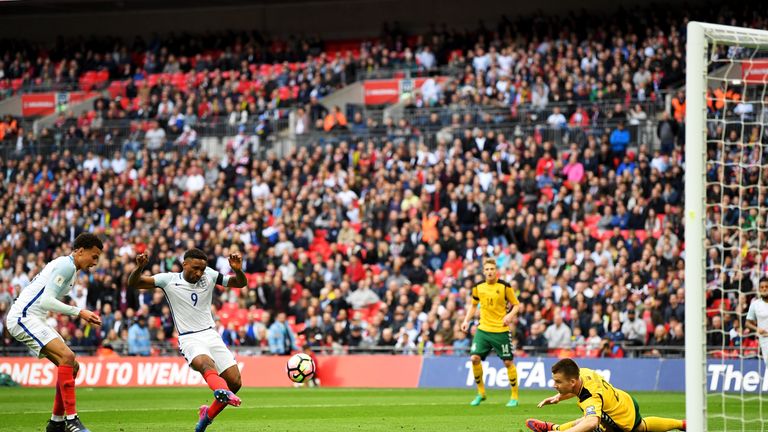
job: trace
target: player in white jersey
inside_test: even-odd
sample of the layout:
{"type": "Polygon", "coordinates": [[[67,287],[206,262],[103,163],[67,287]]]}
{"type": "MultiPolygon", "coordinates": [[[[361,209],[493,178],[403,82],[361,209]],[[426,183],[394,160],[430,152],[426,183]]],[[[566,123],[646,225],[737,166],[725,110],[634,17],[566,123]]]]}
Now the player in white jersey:
{"type": "Polygon", "coordinates": [[[762,353],[763,359],[768,367],[768,277],[763,277],[760,281],[758,287],[759,298],[753,300],[749,307],[746,319],[746,327],[757,333],[762,353]]]}
{"type": "Polygon", "coordinates": [[[242,256],[238,253],[232,253],[229,258],[229,265],[235,273],[235,277],[226,276],[207,266],[207,255],[199,249],[191,249],[185,252],[182,273],[162,273],[151,276],[141,275],[149,259],[145,253],[136,256],[137,267],[128,278],[128,287],[139,289],[162,289],[170,308],[179,337],[179,346],[181,353],[192,368],[202,374],[214,394],[214,400],[210,406],[201,406],[199,410],[199,420],[195,432],[202,432],[227,405],[239,406],[242,401],[234,394],[241,388],[241,376],[234,357],[224,343],[217,331],[211,313],[211,306],[215,285],[237,288],[243,288],[248,282],[242,270],[242,256]]]}
{"type": "Polygon", "coordinates": [[[7,315],[7,329],[14,338],[23,343],[39,358],[46,358],[57,366],[57,383],[52,416],[45,432],[88,432],[78,417],[76,409],[75,380],[79,366],[72,351],[66,344],[57,331],[46,324],[45,320],[49,312],[60,313],[77,317],[91,324],[101,325],[101,319],[94,312],[65,304],[60,300],[70,293],[76,278],[77,271],[89,269],[96,265],[103,249],[103,244],[99,238],[89,233],[84,233],[75,238],[72,255],[59,257],[48,263],[21,292],[11,307],[7,315]]]}

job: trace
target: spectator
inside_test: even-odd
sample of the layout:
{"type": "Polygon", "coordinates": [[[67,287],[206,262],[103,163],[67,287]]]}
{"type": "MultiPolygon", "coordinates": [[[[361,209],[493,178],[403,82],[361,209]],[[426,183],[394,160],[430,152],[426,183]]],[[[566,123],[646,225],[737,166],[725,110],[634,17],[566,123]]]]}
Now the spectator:
{"type": "Polygon", "coordinates": [[[650,338],[649,345],[653,348],[650,354],[656,356],[661,356],[663,349],[659,348],[670,344],[669,337],[667,331],[663,325],[660,324],[655,327],[653,336],[650,338]]]}
{"type": "Polygon", "coordinates": [[[547,341],[547,345],[549,349],[566,348],[570,348],[572,333],[570,327],[566,325],[559,311],[556,311],[554,315],[553,323],[549,326],[547,328],[544,335],[547,341]]]}
{"type": "Polygon", "coordinates": [[[726,331],[723,325],[722,318],[718,315],[716,315],[711,318],[707,331],[707,344],[708,350],[716,349],[724,349],[731,346],[731,342],[730,337],[731,333],[726,331]]]}
{"type": "Polygon", "coordinates": [[[144,316],[139,316],[136,322],[132,325],[128,331],[128,354],[135,356],[148,356],[151,354],[150,333],[147,324],[147,318],[144,316]]]}
{"type": "Polygon", "coordinates": [[[661,143],[661,150],[662,154],[669,155],[672,153],[675,143],[677,139],[678,129],[679,128],[678,123],[671,118],[668,112],[664,111],[662,114],[662,118],[657,125],[657,136],[661,143]]]}
{"type": "Polygon", "coordinates": [[[408,332],[402,331],[395,345],[395,351],[401,354],[412,355],[416,353],[416,346],[410,336],[408,332]]]}
{"type": "Polygon", "coordinates": [[[331,112],[325,118],[323,128],[327,133],[333,130],[339,130],[347,128],[347,120],[345,115],[341,111],[340,106],[335,106],[331,112]]]}
{"type": "Polygon", "coordinates": [[[376,352],[376,347],[378,346],[379,338],[379,329],[376,325],[372,325],[367,328],[365,332],[362,340],[359,345],[360,350],[363,352],[376,352]]]}
{"type": "Polygon", "coordinates": [[[647,327],[645,321],[638,317],[634,308],[627,309],[627,317],[621,327],[621,331],[625,336],[627,344],[634,346],[640,346],[645,345],[647,327]]]}
{"type": "Polygon", "coordinates": [[[226,328],[221,332],[221,336],[223,341],[226,346],[230,346],[239,345],[239,340],[238,331],[234,323],[229,323],[226,328]]]}
{"type": "Polygon", "coordinates": [[[578,349],[582,348],[586,346],[586,340],[583,335],[580,327],[575,327],[572,331],[573,336],[572,337],[571,344],[570,348],[574,349],[578,349]]]}
{"type": "Polygon", "coordinates": [[[601,349],[598,357],[607,358],[623,358],[624,354],[623,350],[620,345],[615,343],[608,338],[603,338],[601,345],[601,349]]]}
{"type": "Polygon", "coordinates": [[[117,354],[119,355],[123,355],[127,353],[127,343],[125,339],[120,337],[115,330],[112,329],[108,331],[106,338],[102,341],[102,347],[109,348],[117,354]]]}
{"type": "Polygon", "coordinates": [[[630,142],[630,135],[629,131],[625,129],[624,121],[619,121],[616,129],[612,131],[610,138],[611,154],[615,161],[620,161],[624,160],[628,146],[630,142]]]}
{"type": "Polygon", "coordinates": [[[605,337],[615,344],[623,343],[625,339],[625,334],[621,331],[622,323],[618,320],[612,320],[610,324],[610,331],[607,332],[605,337]]]}
{"type": "Polygon", "coordinates": [[[674,119],[678,124],[682,124],[684,122],[686,105],[685,96],[684,92],[680,89],[672,100],[672,106],[674,115],[674,119]]]}
{"type": "Polygon", "coordinates": [[[586,340],[585,347],[588,353],[595,353],[595,355],[598,353],[602,346],[602,338],[598,334],[598,329],[595,327],[590,327],[589,330],[588,337],[586,340]]]}
{"type": "Polygon", "coordinates": [[[569,161],[567,165],[563,168],[563,174],[565,174],[567,181],[563,184],[571,190],[576,185],[582,183],[585,174],[584,170],[584,166],[579,162],[577,153],[572,153],[569,157],[569,161]]]}
{"type": "Polygon", "coordinates": [[[459,356],[464,355],[469,353],[471,341],[465,332],[461,332],[458,328],[454,332],[453,341],[451,346],[453,355],[459,356]]]}
{"type": "Polygon", "coordinates": [[[554,106],[552,112],[547,119],[547,123],[551,128],[556,129],[562,129],[566,127],[567,123],[566,117],[562,114],[559,106],[554,106]]]}
{"type": "Polygon", "coordinates": [[[683,326],[682,322],[678,322],[672,326],[671,335],[668,344],[671,346],[680,347],[684,347],[685,341],[683,326]]]}
{"type": "Polygon", "coordinates": [[[393,348],[397,345],[397,340],[393,336],[393,332],[392,328],[386,328],[381,332],[381,336],[377,344],[377,347],[388,348],[393,348]]]}
{"type": "Polygon", "coordinates": [[[276,319],[269,328],[269,349],[271,354],[284,355],[290,354],[293,351],[299,350],[292,330],[286,322],[286,312],[281,312],[277,314],[276,319]]]}
{"type": "Polygon", "coordinates": [[[669,297],[669,302],[668,306],[664,309],[664,321],[669,322],[673,317],[679,322],[685,322],[685,305],[679,301],[676,294],[671,294],[669,297]]]}
{"type": "Polygon", "coordinates": [[[428,70],[435,68],[436,64],[436,60],[434,55],[431,51],[430,45],[425,45],[421,50],[417,52],[416,57],[418,63],[423,69],[428,70]]]}
{"type": "Polygon", "coordinates": [[[378,303],[380,300],[377,294],[369,288],[368,284],[361,284],[358,289],[349,294],[346,300],[354,309],[361,309],[378,303]]]}
{"type": "MultiPolygon", "coordinates": [[[[156,86],[128,84],[125,99],[100,99],[93,105],[95,117],[61,114],[52,129],[27,137],[16,118],[5,118],[0,126],[12,144],[56,145],[62,151],[36,156],[23,153],[0,159],[0,195],[7,203],[0,210],[0,233],[0,283],[11,297],[39,271],[39,257],[49,257],[81,231],[108,232],[118,244],[106,251],[100,267],[113,279],[108,282],[97,275],[79,282],[85,291],[74,291],[74,302],[110,302],[116,309],[111,327],[119,339],[141,305],[152,306],[151,298],[124,290],[125,259],[144,249],[156,258],[157,271],[178,271],[180,250],[193,243],[215,252],[210,264],[226,273],[226,250],[243,250],[253,289],[240,296],[215,292],[213,314],[265,310],[266,321],[251,319],[244,334],[266,347],[270,317],[281,311],[307,326],[310,343],[322,344],[351,302],[372,312],[359,344],[369,349],[381,339],[389,349],[406,329],[410,341],[433,347],[456,338],[452,323],[463,313],[465,292],[477,270],[476,257],[492,253],[531,308],[515,336],[526,344],[547,346],[542,320],[553,320],[555,305],[579,310],[567,325],[602,336],[606,319],[630,302],[648,304],[645,319],[670,327],[684,318],[682,263],[683,205],[682,126],[666,113],[657,131],[663,146],[658,155],[649,154],[645,118],[655,118],[663,88],[682,78],[682,16],[670,11],[670,25],[662,34],[625,31],[622,37],[633,45],[614,56],[613,34],[596,30],[588,41],[574,35],[533,44],[529,35],[521,34],[520,48],[494,36],[453,40],[456,56],[428,37],[409,47],[409,39],[383,56],[384,42],[365,42],[358,59],[292,52],[291,66],[265,64],[284,55],[244,42],[241,66],[227,56],[196,55],[194,68],[173,51],[179,40],[167,37],[168,55],[134,56],[126,46],[125,61],[111,72],[123,80],[136,69],[156,86]],[[403,111],[381,121],[363,110],[355,113],[348,136],[324,132],[326,113],[318,99],[353,80],[354,71],[412,67],[413,49],[439,67],[451,62],[453,80],[414,90],[403,111]],[[278,159],[267,135],[277,134],[290,113],[307,120],[301,144],[278,159]],[[605,128],[628,118],[638,146],[627,159],[612,153],[613,133],[605,128]],[[197,130],[199,142],[237,127],[239,134],[225,147],[185,148],[184,140],[197,130]],[[568,150],[542,126],[562,124],[569,117],[568,150]],[[195,71],[183,86],[153,75],[164,70],[195,71]],[[563,69],[568,81],[550,80],[546,71],[563,69]],[[125,152],[105,153],[124,143],[125,152]],[[133,58],[146,58],[146,64],[133,64],[133,58]],[[22,186],[30,176],[35,189],[22,186]],[[618,298],[603,296],[613,289],[618,298]]],[[[727,226],[707,231],[726,240],[738,237],[734,227],[760,218],[758,198],[747,188],[737,197],[728,182],[751,177],[711,171],[708,207],[723,207],[723,219],[711,214],[709,222],[727,226]],[[759,210],[742,221],[738,208],[748,203],[759,210]]],[[[731,292],[747,288],[759,267],[752,256],[724,246],[711,261],[737,267],[727,273],[709,264],[707,277],[731,292]]],[[[731,154],[738,144],[759,140],[760,131],[723,129],[714,124],[708,132],[709,157],[731,154]]],[[[712,115],[732,116],[742,93],[714,88],[710,105],[712,115]]],[[[174,341],[172,322],[162,310],[149,328],[153,338],[174,341]]],[[[61,319],[61,327],[77,341],[81,322],[61,319]]],[[[612,16],[619,26],[649,14],[635,9],[625,16],[612,16]]],[[[77,83],[81,73],[95,66],[76,63],[67,79],[77,83]]],[[[726,317],[738,307],[734,297],[720,306],[726,317]]],[[[331,132],[342,129],[336,107],[331,114],[331,132]]],[[[235,47],[234,37],[219,35],[223,50],[235,47]]],[[[758,164],[760,146],[752,146],[747,162],[758,164]]],[[[242,333],[234,327],[233,344],[242,343],[242,333]]],[[[341,349],[331,333],[329,349],[341,349]]],[[[5,77],[24,73],[0,68],[5,77]]],[[[677,114],[685,96],[673,104],[677,114]]],[[[43,73],[34,67],[29,77],[43,73]]]]}
{"type": "Polygon", "coordinates": [[[160,128],[159,123],[155,121],[151,123],[151,128],[146,132],[145,136],[145,140],[147,148],[154,152],[160,151],[159,150],[164,147],[166,138],[166,133],[164,129],[160,128]]]}
{"type": "Polygon", "coordinates": [[[546,353],[546,349],[549,345],[547,340],[544,334],[544,323],[536,322],[531,325],[530,335],[528,339],[527,344],[533,348],[535,353],[541,354],[546,353]]]}

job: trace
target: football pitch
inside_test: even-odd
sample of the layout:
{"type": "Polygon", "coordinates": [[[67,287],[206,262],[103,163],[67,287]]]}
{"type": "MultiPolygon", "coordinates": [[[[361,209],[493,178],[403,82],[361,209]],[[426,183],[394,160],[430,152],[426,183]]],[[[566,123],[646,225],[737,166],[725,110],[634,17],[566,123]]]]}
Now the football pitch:
{"type": "MultiPolygon", "coordinates": [[[[558,405],[536,408],[536,402],[555,393],[548,391],[521,391],[521,406],[507,409],[504,405],[508,398],[508,391],[489,391],[488,400],[479,407],[467,406],[475,393],[470,390],[440,389],[351,389],[305,388],[265,389],[243,388],[239,394],[244,401],[240,408],[228,407],[207,430],[213,432],[294,431],[307,430],[315,432],[369,431],[526,431],[524,420],[531,417],[560,422],[579,417],[580,412],[572,399],[558,405]]],[[[201,388],[78,388],[78,410],[85,425],[95,432],[172,431],[193,431],[197,420],[197,407],[210,402],[211,391],[201,388]]],[[[4,419],[0,424],[0,431],[43,431],[49,415],[54,389],[26,388],[5,388],[0,391],[0,412],[4,419]]],[[[679,418],[684,417],[684,393],[633,392],[644,415],[679,418]]],[[[742,412],[757,421],[761,410],[757,401],[750,402],[742,409],[740,401],[731,401],[726,409],[738,417],[742,412]]],[[[726,430],[722,421],[710,420],[710,431],[726,430]]],[[[762,425],[756,422],[743,428],[739,421],[738,430],[761,430],[762,425]]],[[[710,412],[721,412],[719,399],[710,403],[710,412]]],[[[768,413],[768,403],[763,402],[762,412],[768,413]]]]}

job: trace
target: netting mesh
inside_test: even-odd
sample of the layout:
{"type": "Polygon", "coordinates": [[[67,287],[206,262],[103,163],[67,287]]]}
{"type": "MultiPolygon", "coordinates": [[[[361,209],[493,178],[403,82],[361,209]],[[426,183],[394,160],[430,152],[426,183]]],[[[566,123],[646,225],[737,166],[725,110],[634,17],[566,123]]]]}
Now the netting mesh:
{"type": "Polygon", "coordinates": [[[749,303],[756,299],[759,280],[768,273],[768,38],[760,34],[737,30],[709,30],[707,34],[707,134],[705,206],[706,210],[706,237],[705,241],[707,345],[707,406],[709,430],[742,431],[766,431],[768,405],[764,401],[768,383],[758,337],[745,327],[749,303]]]}

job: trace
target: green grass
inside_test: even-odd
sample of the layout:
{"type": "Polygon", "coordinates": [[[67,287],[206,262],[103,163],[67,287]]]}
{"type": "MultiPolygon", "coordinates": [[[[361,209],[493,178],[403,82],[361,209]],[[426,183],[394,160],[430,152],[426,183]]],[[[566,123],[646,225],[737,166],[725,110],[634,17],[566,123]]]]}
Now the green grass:
{"type": "MultiPolygon", "coordinates": [[[[534,405],[554,392],[544,391],[521,391],[521,406],[512,409],[504,407],[509,393],[505,391],[490,391],[488,400],[478,407],[467,406],[475,394],[469,390],[413,389],[243,389],[240,393],[244,404],[238,408],[227,408],[208,430],[212,432],[280,431],[293,432],[308,430],[316,432],[375,431],[523,431],[525,418],[533,417],[559,422],[579,417],[580,412],[572,400],[539,409],[534,405]]],[[[84,423],[95,432],[159,431],[163,432],[192,431],[197,420],[197,407],[210,402],[211,393],[206,388],[78,388],[78,407],[84,423]]],[[[50,415],[53,389],[21,388],[0,389],[1,431],[42,431],[50,415]]],[[[680,393],[635,393],[643,415],[678,418],[684,416],[684,395],[680,393]]],[[[746,415],[758,420],[758,401],[752,401],[745,408],[746,415]]],[[[761,424],[753,423],[742,430],[741,423],[728,423],[729,428],[739,426],[733,430],[760,431],[761,424]]],[[[727,407],[732,415],[741,416],[740,401],[729,401],[727,407]]],[[[710,421],[710,431],[725,431],[722,421],[710,421]]],[[[722,413],[718,400],[711,400],[710,412],[722,413]]],[[[763,410],[768,416],[768,403],[764,402],[763,410]]]]}

